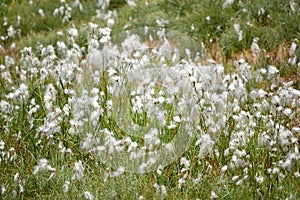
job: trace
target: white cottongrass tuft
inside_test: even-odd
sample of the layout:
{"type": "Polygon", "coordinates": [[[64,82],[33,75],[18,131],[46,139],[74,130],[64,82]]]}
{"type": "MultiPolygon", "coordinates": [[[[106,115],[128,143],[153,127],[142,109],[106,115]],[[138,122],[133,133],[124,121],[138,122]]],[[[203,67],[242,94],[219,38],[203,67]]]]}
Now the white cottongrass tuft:
{"type": "Polygon", "coordinates": [[[238,40],[239,42],[242,41],[243,37],[243,32],[244,31],[240,30],[240,26],[241,25],[237,24],[232,25],[234,26],[234,29],[238,36],[238,40]]]}
{"type": "Polygon", "coordinates": [[[260,53],[261,51],[259,46],[257,42],[259,41],[259,38],[257,37],[256,36],[253,40],[252,45],[251,43],[250,50],[251,52],[254,57],[255,58],[259,58],[260,53]]]}
{"type": "Polygon", "coordinates": [[[198,156],[199,158],[203,158],[204,157],[208,154],[212,152],[214,144],[214,142],[211,138],[209,134],[203,134],[199,140],[197,140],[195,145],[198,146],[196,145],[201,145],[198,156]]]}
{"type": "Polygon", "coordinates": [[[88,200],[94,200],[95,198],[89,191],[85,191],[84,194],[84,198],[88,200]]]}
{"type": "Polygon", "coordinates": [[[225,1],[222,6],[223,9],[225,9],[234,3],[234,0],[225,0],[225,1]]]}
{"type": "Polygon", "coordinates": [[[211,191],[210,199],[211,197],[211,199],[215,199],[218,198],[218,194],[217,196],[216,193],[213,191],[211,191]]]}
{"type": "Polygon", "coordinates": [[[63,192],[66,193],[70,190],[69,189],[70,181],[65,181],[62,187],[63,192]]]}
{"type": "Polygon", "coordinates": [[[75,180],[82,181],[84,174],[84,168],[82,164],[82,161],[81,160],[79,161],[74,164],[73,171],[74,173],[72,177],[72,180],[75,180]]]}
{"type": "Polygon", "coordinates": [[[46,172],[50,171],[51,173],[48,179],[49,180],[55,175],[56,169],[50,166],[49,161],[47,159],[43,158],[41,160],[40,158],[38,165],[34,167],[33,174],[35,175],[42,172],[46,172]]]}
{"type": "Polygon", "coordinates": [[[291,46],[290,50],[289,51],[289,56],[288,63],[293,66],[296,64],[297,60],[297,54],[296,56],[295,51],[297,47],[297,45],[295,41],[294,41],[291,46]]]}

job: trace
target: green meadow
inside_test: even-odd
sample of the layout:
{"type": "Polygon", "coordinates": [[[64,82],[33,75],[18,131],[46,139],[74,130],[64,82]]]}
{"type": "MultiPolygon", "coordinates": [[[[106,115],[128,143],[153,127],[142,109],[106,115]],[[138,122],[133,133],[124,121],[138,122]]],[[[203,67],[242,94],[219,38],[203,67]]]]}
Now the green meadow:
{"type": "MultiPolygon", "coordinates": [[[[279,0],[270,1],[262,0],[236,1],[212,0],[74,0],[2,0],[0,4],[0,189],[0,199],[296,199],[300,199],[300,156],[299,152],[300,128],[300,23],[300,10],[297,1],[279,0]],[[131,52],[122,45],[119,51],[109,46],[111,38],[119,38],[128,30],[144,30],[145,26],[157,31],[172,30],[188,40],[199,46],[199,58],[192,61],[184,58],[189,57],[188,51],[177,61],[174,56],[154,47],[160,43],[155,40],[147,43],[147,51],[142,51],[144,44],[128,37],[129,44],[141,45],[131,52]],[[139,152],[139,148],[152,155],[155,148],[168,147],[169,142],[182,131],[192,131],[191,135],[184,133],[186,137],[192,137],[183,153],[164,166],[158,166],[153,170],[143,171],[140,163],[136,164],[136,171],[127,170],[129,159],[112,166],[102,161],[99,155],[108,154],[107,158],[117,159],[118,152],[139,152]],[[174,83],[174,87],[180,92],[169,94],[171,85],[163,86],[146,80],[148,71],[137,70],[144,63],[148,66],[161,65],[174,69],[174,83]],[[146,135],[138,137],[130,133],[129,120],[140,127],[147,127],[155,117],[156,123],[146,135]],[[119,104],[128,106],[121,111],[126,112],[124,128],[118,124],[119,104]],[[118,99],[117,89],[131,92],[126,97],[118,99]],[[132,75],[137,85],[122,85],[122,80],[129,81],[132,75]],[[118,62],[131,66],[124,72],[118,62]],[[201,67],[211,69],[206,76],[201,67]],[[113,59],[117,61],[109,66],[99,62],[110,63],[113,59]],[[187,84],[192,90],[186,90],[181,84],[187,84]],[[135,86],[143,91],[133,90],[135,86]],[[107,46],[108,52],[102,53],[107,46]]],[[[162,44],[174,45],[167,36],[162,44]]],[[[182,42],[182,46],[190,44],[182,42]]]]}

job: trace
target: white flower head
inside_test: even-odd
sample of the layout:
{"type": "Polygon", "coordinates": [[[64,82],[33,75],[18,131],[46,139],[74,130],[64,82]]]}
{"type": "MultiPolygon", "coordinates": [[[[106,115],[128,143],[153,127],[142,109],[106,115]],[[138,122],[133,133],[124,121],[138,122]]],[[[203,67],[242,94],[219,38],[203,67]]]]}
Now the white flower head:
{"type": "Polygon", "coordinates": [[[135,7],[136,5],[135,0],[127,0],[128,5],[131,7],[135,7]]]}
{"type": "Polygon", "coordinates": [[[110,177],[117,177],[123,174],[124,174],[125,170],[126,169],[122,166],[120,166],[116,171],[112,173],[110,177]]]}
{"type": "Polygon", "coordinates": [[[75,28],[70,28],[69,30],[68,28],[68,32],[70,36],[70,37],[77,38],[78,36],[78,30],[75,28]]]}
{"type": "Polygon", "coordinates": [[[48,179],[48,181],[55,175],[56,169],[50,166],[49,161],[47,159],[43,158],[44,159],[40,159],[38,165],[34,167],[33,175],[34,173],[34,175],[44,171],[44,172],[48,172],[48,171],[52,172],[48,179]]]}
{"type": "Polygon", "coordinates": [[[2,139],[0,142],[0,150],[3,150],[5,147],[5,143],[2,139]]]}
{"type": "Polygon", "coordinates": [[[256,36],[253,40],[253,41],[250,47],[250,50],[254,57],[255,58],[259,58],[259,55],[261,51],[259,46],[257,42],[259,41],[259,38],[257,37],[256,36]]]}
{"type": "Polygon", "coordinates": [[[181,122],[181,118],[178,116],[174,116],[173,119],[176,123],[180,123],[181,122]]]}
{"type": "Polygon", "coordinates": [[[257,173],[255,177],[256,182],[260,184],[262,184],[264,180],[264,177],[259,173],[257,173]]]}
{"type": "Polygon", "coordinates": [[[202,135],[200,139],[197,141],[195,145],[197,145],[201,144],[201,146],[198,156],[200,158],[202,158],[211,152],[212,152],[213,147],[214,143],[213,139],[212,141],[209,134],[205,134],[203,135],[202,135]]]}
{"type": "Polygon", "coordinates": [[[8,37],[13,38],[15,37],[16,32],[13,27],[11,24],[7,31],[8,33],[7,32],[8,37]]]}
{"type": "Polygon", "coordinates": [[[65,181],[62,187],[64,193],[67,193],[69,189],[70,181],[65,181]]]}
{"type": "Polygon", "coordinates": [[[219,198],[218,197],[214,191],[211,191],[211,195],[210,198],[213,199],[219,198]]]}
{"type": "Polygon", "coordinates": [[[40,8],[38,11],[38,12],[42,18],[45,18],[44,10],[40,8]]]}
{"type": "Polygon", "coordinates": [[[82,164],[82,161],[81,160],[75,163],[73,168],[74,174],[72,177],[72,180],[76,180],[75,179],[79,181],[81,181],[83,179],[84,173],[84,168],[82,164]]]}
{"type": "Polygon", "coordinates": [[[84,194],[85,199],[90,200],[94,200],[95,197],[88,191],[85,191],[84,194]]]}
{"type": "Polygon", "coordinates": [[[227,172],[228,167],[229,166],[225,165],[221,168],[221,172],[224,173],[226,170],[227,172]]]}
{"type": "Polygon", "coordinates": [[[234,0],[227,0],[223,3],[222,8],[223,9],[225,9],[234,3],[234,0]]]}

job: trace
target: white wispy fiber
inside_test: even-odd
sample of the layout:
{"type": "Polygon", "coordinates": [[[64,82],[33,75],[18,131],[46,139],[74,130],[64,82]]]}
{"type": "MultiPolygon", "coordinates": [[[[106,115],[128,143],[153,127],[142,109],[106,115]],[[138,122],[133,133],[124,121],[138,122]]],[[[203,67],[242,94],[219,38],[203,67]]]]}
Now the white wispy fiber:
{"type": "Polygon", "coordinates": [[[260,174],[262,173],[256,173],[255,179],[257,183],[262,184],[264,181],[264,177],[260,174]]]}
{"type": "Polygon", "coordinates": [[[203,158],[204,157],[208,154],[212,152],[213,148],[215,142],[212,140],[211,139],[210,135],[208,134],[203,134],[200,139],[196,141],[195,145],[198,146],[196,145],[201,145],[200,148],[198,156],[199,158],[203,158]]]}
{"type": "Polygon", "coordinates": [[[11,24],[7,30],[7,33],[8,37],[13,38],[15,37],[16,31],[11,24]]]}
{"type": "Polygon", "coordinates": [[[103,11],[107,10],[110,4],[110,0],[97,0],[97,4],[99,8],[100,7],[103,11]]]}
{"type": "Polygon", "coordinates": [[[55,108],[47,113],[45,118],[43,124],[38,127],[37,132],[35,136],[35,138],[39,138],[41,140],[46,139],[48,145],[53,144],[54,144],[54,133],[56,133],[60,131],[61,130],[60,123],[62,121],[62,117],[61,116],[62,112],[60,108],[59,107],[55,107],[55,108]]]}
{"type": "Polygon", "coordinates": [[[158,130],[156,128],[152,128],[154,129],[151,129],[149,133],[145,134],[144,139],[144,146],[150,149],[150,150],[154,148],[154,146],[158,145],[159,143],[160,145],[160,139],[158,137],[158,130]]]}
{"type": "Polygon", "coordinates": [[[89,191],[85,191],[84,194],[85,199],[90,200],[94,200],[95,198],[89,191]]]}
{"type": "MultiPolygon", "coordinates": [[[[92,48],[91,48],[90,52],[88,52],[87,56],[87,60],[89,63],[90,64],[96,68],[97,71],[98,69],[101,75],[107,68],[108,65],[109,67],[110,62],[114,57],[118,56],[118,50],[113,46],[111,47],[107,45],[104,45],[102,49],[92,48]]],[[[107,37],[103,37],[103,41],[103,42],[107,42],[104,40],[108,39],[107,37]]]]}
{"type": "Polygon", "coordinates": [[[290,5],[291,11],[294,13],[298,11],[299,11],[299,7],[298,3],[295,2],[295,0],[291,0],[289,3],[290,5]]]}
{"type": "Polygon", "coordinates": [[[48,171],[52,172],[48,179],[49,180],[55,175],[56,169],[50,166],[49,161],[47,159],[43,158],[39,160],[38,165],[34,167],[33,174],[35,175],[42,172],[48,172],[48,171]]]}
{"type": "Polygon", "coordinates": [[[17,87],[14,92],[12,92],[5,96],[9,99],[12,99],[13,100],[15,104],[19,104],[26,103],[27,99],[28,101],[29,95],[28,86],[26,84],[22,83],[21,83],[18,89],[17,87]]]}
{"type": "Polygon", "coordinates": [[[153,186],[156,191],[156,195],[159,195],[157,194],[161,193],[160,198],[162,200],[166,198],[167,196],[167,190],[165,185],[160,185],[156,183],[155,182],[153,186]]]}
{"type": "Polygon", "coordinates": [[[294,165],[299,161],[300,157],[299,151],[297,146],[295,146],[294,149],[294,151],[290,150],[288,154],[287,154],[285,159],[284,161],[280,160],[279,162],[279,166],[283,168],[289,170],[287,171],[291,171],[293,166],[294,165]]]}
{"type": "Polygon", "coordinates": [[[296,56],[295,51],[297,47],[297,45],[295,41],[294,41],[291,46],[290,50],[289,51],[289,57],[288,62],[289,64],[294,66],[296,64],[297,60],[297,54],[296,56]]]}
{"type": "Polygon", "coordinates": [[[121,175],[125,172],[125,168],[122,166],[118,167],[118,169],[116,171],[112,172],[113,173],[109,176],[112,177],[117,177],[121,175]]]}
{"type": "Polygon", "coordinates": [[[83,11],[83,7],[81,2],[79,1],[81,0],[74,0],[73,4],[72,2],[73,7],[78,7],[81,12],[83,11]]]}
{"type": "Polygon", "coordinates": [[[225,1],[222,6],[223,9],[225,9],[234,3],[234,0],[225,0],[225,1]]]}
{"type": "Polygon", "coordinates": [[[54,84],[49,83],[51,84],[47,85],[46,90],[44,96],[44,102],[46,110],[49,112],[51,111],[53,106],[53,102],[56,98],[57,91],[53,85],[54,84]]]}
{"type": "Polygon", "coordinates": [[[238,40],[239,42],[242,41],[243,37],[243,32],[244,31],[240,30],[240,26],[241,25],[237,24],[232,25],[234,26],[234,29],[238,36],[238,40]]]}
{"type": "Polygon", "coordinates": [[[2,139],[0,142],[0,150],[3,150],[5,147],[5,143],[2,139]]]}
{"type": "Polygon", "coordinates": [[[72,180],[75,180],[82,181],[84,174],[84,168],[82,164],[82,162],[80,159],[77,163],[76,161],[73,168],[74,175],[73,173],[72,180]]]}
{"type": "Polygon", "coordinates": [[[259,46],[258,44],[259,38],[257,37],[256,36],[253,40],[253,41],[250,47],[250,50],[253,56],[258,59],[261,51],[259,46]]]}
{"type": "Polygon", "coordinates": [[[59,8],[55,8],[55,10],[53,12],[53,16],[56,17],[61,17],[62,22],[65,23],[70,21],[72,16],[72,7],[69,6],[65,1],[61,1],[61,5],[62,4],[59,8]]]}
{"type": "Polygon", "coordinates": [[[69,189],[70,181],[65,181],[62,187],[63,192],[66,193],[70,190],[69,189]]]}
{"type": "Polygon", "coordinates": [[[136,5],[135,0],[127,0],[127,4],[131,7],[135,7],[136,5]]]}
{"type": "Polygon", "coordinates": [[[213,191],[211,191],[210,199],[211,197],[211,199],[215,199],[218,198],[218,194],[217,196],[216,193],[213,191]]]}

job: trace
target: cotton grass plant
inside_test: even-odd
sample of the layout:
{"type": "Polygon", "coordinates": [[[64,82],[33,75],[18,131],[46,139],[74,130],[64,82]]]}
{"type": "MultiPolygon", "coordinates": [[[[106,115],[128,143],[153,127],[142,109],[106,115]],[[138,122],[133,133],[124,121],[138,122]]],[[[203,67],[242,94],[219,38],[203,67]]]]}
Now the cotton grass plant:
{"type": "Polygon", "coordinates": [[[299,47],[299,26],[296,22],[300,13],[297,1],[277,1],[272,4],[266,1],[180,1],[176,0],[160,1],[60,1],[38,1],[1,1],[0,89],[0,143],[1,199],[75,199],[245,199],[296,199],[300,198],[299,145],[300,134],[299,47]]]}

